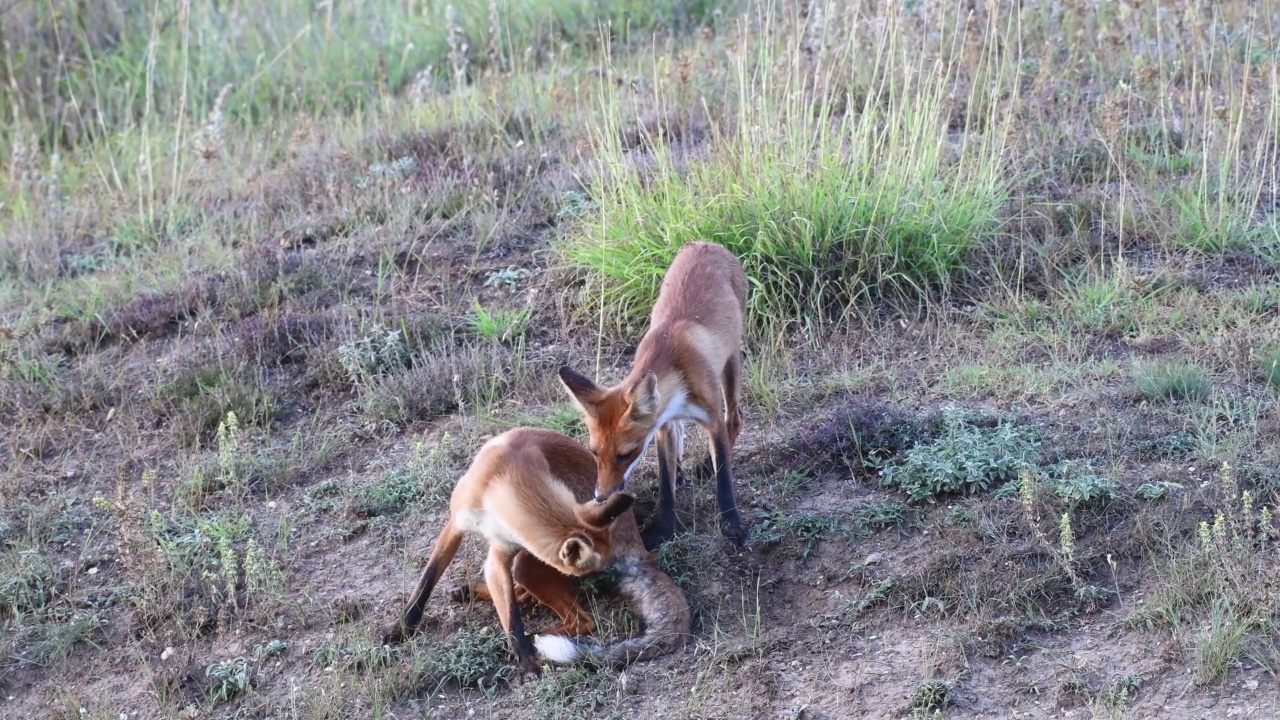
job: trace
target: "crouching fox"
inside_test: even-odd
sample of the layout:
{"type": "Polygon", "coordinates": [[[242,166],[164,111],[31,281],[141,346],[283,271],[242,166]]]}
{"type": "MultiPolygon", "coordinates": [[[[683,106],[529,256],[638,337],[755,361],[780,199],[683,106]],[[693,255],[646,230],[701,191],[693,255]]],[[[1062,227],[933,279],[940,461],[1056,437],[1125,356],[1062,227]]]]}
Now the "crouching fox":
{"type": "Polygon", "coordinates": [[[686,598],[670,578],[659,569],[642,542],[631,508],[632,496],[618,492],[603,501],[591,500],[595,486],[596,464],[590,453],[569,437],[544,429],[516,428],[487,441],[456,485],[451,498],[450,518],[435,545],[415,591],[398,624],[385,633],[383,641],[393,645],[416,633],[428,598],[468,532],[482,534],[490,544],[482,582],[454,592],[455,596],[469,595],[492,601],[520,665],[529,672],[539,673],[538,655],[551,662],[570,662],[589,654],[615,666],[675,651],[687,641],[691,620],[686,598]],[[595,622],[574,595],[569,576],[584,576],[604,569],[612,561],[621,571],[620,589],[644,625],[643,633],[604,647],[572,638],[594,632],[595,622]],[[562,623],[530,640],[525,631],[518,604],[533,598],[558,614],[562,623]]]}

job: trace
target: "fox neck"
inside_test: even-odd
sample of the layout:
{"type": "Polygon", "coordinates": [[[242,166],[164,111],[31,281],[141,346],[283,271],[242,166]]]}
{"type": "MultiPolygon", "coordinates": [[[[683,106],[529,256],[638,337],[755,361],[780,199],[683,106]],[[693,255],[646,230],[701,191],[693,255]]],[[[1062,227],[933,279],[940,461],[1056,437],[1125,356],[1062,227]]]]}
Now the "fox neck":
{"type": "Polygon", "coordinates": [[[664,383],[659,379],[659,402],[654,414],[655,419],[648,429],[641,451],[624,472],[622,488],[625,488],[632,474],[638,467],[657,434],[667,423],[682,420],[692,420],[703,424],[708,420],[706,413],[696,405],[690,403],[688,392],[681,380],[676,376],[677,383],[664,383]]]}

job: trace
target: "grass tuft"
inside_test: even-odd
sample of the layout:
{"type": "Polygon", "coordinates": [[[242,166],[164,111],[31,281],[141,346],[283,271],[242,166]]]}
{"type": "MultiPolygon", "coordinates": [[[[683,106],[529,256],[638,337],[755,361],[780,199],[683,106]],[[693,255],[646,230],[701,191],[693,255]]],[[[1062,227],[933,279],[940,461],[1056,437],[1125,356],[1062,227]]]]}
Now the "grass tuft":
{"type": "Polygon", "coordinates": [[[1212,389],[1212,383],[1205,371],[1191,361],[1173,361],[1148,364],[1139,366],[1135,372],[1135,380],[1139,391],[1147,400],[1192,400],[1201,401],[1208,398],[1212,389]]]}

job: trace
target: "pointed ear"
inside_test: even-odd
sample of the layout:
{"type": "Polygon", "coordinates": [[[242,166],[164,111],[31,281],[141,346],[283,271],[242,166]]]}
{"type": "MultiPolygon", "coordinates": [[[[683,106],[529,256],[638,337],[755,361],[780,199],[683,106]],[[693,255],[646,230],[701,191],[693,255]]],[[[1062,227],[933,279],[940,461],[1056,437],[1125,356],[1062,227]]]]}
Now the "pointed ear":
{"type": "Polygon", "coordinates": [[[574,371],[567,366],[562,366],[559,371],[559,378],[575,403],[583,412],[592,417],[596,415],[595,407],[603,391],[594,381],[574,371]]]}
{"type": "Polygon", "coordinates": [[[559,558],[569,566],[577,566],[585,554],[593,549],[593,544],[589,538],[580,533],[576,533],[564,541],[559,552],[559,558]]]}
{"type": "Polygon", "coordinates": [[[621,515],[631,508],[634,502],[634,496],[628,493],[616,492],[603,501],[590,501],[577,507],[578,520],[585,526],[595,529],[605,529],[621,515]]]}
{"type": "Polygon", "coordinates": [[[631,415],[633,419],[641,420],[650,417],[655,414],[660,400],[660,395],[657,389],[657,380],[656,375],[653,371],[649,371],[634,385],[628,393],[628,400],[631,407],[631,415]]]}

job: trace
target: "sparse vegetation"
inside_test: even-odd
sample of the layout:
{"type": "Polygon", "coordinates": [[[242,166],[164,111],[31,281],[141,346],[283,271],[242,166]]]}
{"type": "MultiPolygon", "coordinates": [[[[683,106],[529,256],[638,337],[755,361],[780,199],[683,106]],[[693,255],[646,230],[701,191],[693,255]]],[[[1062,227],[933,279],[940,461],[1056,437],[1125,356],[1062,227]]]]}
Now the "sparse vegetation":
{"type": "MultiPolygon", "coordinates": [[[[1103,717],[1277,715],[1275,490],[1280,236],[1280,27],[1267,3],[1057,0],[1045,3],[550,0],[209,3],[46,0],[0,4],[0,716],[9,717],[631,717],[963,715],[974,697],[998,714],[1041,715],[1049,708],[1103,717]],[[440,587],[420,639],[394,650],[369,640],[413,585],[456,478],[484,437],[521,423],[582,435],[554,372],[565,362],[614,379],[629,362],[667,261],[687,240],[719,241],[742,258],[751,280],[743,378],[744,428],[732,460],[754,545],[740,556],[720,544],[704,436],[688,434],[678,534],[655,555],[687,595],[697,621],[684,651],[618,672],[588,664],[549,669],[539,681],[520,684],[489,602],[449,605],[440,587]],[[882,673],[882,657],[918,672],[882,673]]],[[[636,618],[606,574],[574,586],[599,620],[598,640],[636,631],[636,618]]],[[[657,494],[652,456],[631,479],[643,525],[657,494]]],[[[465,544],[446,583],[480,580],[484,558],[465,544]]],[[[530,629],[551,626],[546,611],[528,607],[530,629]]]]}
{"type": "Polygon", "coordinates": [[[506,639],[500,632],[488,627],[455,633],[444,643],[432,648],[419,663],[424,680],[437,688],[451,684],[460,687],[491,687],[508,682],[516,676],[517,670],[510,660],[506,639]]]}

